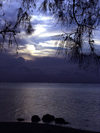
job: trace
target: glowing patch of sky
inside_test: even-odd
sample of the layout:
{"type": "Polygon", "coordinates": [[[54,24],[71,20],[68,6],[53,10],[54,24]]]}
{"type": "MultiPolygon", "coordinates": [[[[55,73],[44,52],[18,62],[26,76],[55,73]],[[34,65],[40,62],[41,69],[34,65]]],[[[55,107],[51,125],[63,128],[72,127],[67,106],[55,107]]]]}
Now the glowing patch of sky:
{"type": "MultiPolygon", "coordinates": [[[[27,35],[22,31],[18,37],[20,39],[26,41],[26,43],[21,44],[20,42],[19,47],[19,51],[18,49],[19,55],[24,55],[23,57],[26,59],[32,59],[32,57],[37,56],[55,56],[55,54],[57,49],[57,45],[54,44],[60,39],[59,35],[62,34],[65,28],[64,29],[60,26],[62,25],[57,24],[57,22],[54,18],[49,15],[45,15],[35,12],[34,13],[36,14],[31,15],[31,23],[32,23],[35,30],[33,34],[29,36],[27,35]],[[59,37],[56,37],[57,36],[59,37]]],[[[11,3],[13,4],[9,5],[10,1],[7,6],[4,2],[4,9],[6,12],[9,20],[12,20],[12,16],[14,16],[13,21],[15,18],[17,9],[20,7],[20,3],[19,0],[18,1],[18,2],[11,1],[11,3]],[[13,10],[10,10],[11,9],[13,10]]],[[[98,31],[96,31],[95,34],[96,35],[95,40],[95,44],[98,45],[100,44],[100,38],[99,40],[100,32],[98,31]]],[[[10,50],[9,49],[10,53],[14,53],[15,51],[15,47],[10,50]]]]}
{"type": "Polygon", "coordinates": [[[53,49],[44,48],[39,50],[40,49],[36,50],[34,46],[35,45],[26,45],[26,48],[25,48],[21,50],[19,50],[19,55],[17,56],[20,56],[24,58],[26,60],[33,60],[35,56],[36,57],[41,57],[52,56],[50,57],[54,56],[55,50],[53,49]]]}
{"type": "MultiPolygon", "coordinates": [[[[19,52],[20,56],[23,53],[25,55],[25,53],[30,55],[31,56],[37,56],[41,57],[46,56],[55,56],[57,48],[56,42],[59,41],[56,38],[56,36],[61,34],[62,32],[59,27],[58,25],[55,25],[55,21],[53,17],[49,16],[44,16],[40,14],[41,15],[36,16],[36,15],[34,16],[33,14],[31,22],[33,22],[34,27],[35,30],[33,34],[32,32],[32,35],[28,36],[26,35],[22,32],[21,38],[26,39],[27,37],[28,42],[23,49],[20,49],[19,52]],[[35,20],[36,22],[36,24],[34,24],[35,20]],[[52,41],[52,37],[54,37],[53,39],[52,41]],[[38,19],[38,23],[37,21],[38,19]]],[[[23,56],[26,60],[27,59],[26,56],[25,57],[23,56]]],[[[28,58],[29,60],[29,57],[28,58]]]]}

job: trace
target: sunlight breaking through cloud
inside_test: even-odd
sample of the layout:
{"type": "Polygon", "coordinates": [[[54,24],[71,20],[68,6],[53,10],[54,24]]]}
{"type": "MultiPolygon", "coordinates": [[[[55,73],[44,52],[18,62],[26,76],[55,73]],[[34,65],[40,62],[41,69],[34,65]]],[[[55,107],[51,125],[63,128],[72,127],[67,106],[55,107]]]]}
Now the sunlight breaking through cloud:
{"type": "Polygon", "coordinates": [[[43,43],[39,43],[37,47],[36,47],[33,45],[27,44],[26,47],[20,47],[19,50],[19,56],[23,57],[25,60],[29,60],[34,59],[32,58],[37,56],[38,57],[44,57],[48,56],[52,57],[55,56],[56,50],[55,48],[54,50],[55,42],[56,41],[52,41],[52,44],[51,41],[49,42],[50,41],[43,43]]]}
{"type": "MultiPolygon", "coordinates": [[[[19,33],[17,34],[17,38],[19,47],[18,50],[18,54],[24,58],[24,59],[28,60],[33,59],[34,56],[41,57],[47,56],[50,57],[54,57],[56,53],[58,47],[56,44],[56,42],[60,40],[60,35],[66,32],[66,27],[61,26],[53,16],[45,14],[35,11],[29,15],[31,15],[31,21],[34,31],[31,35],[27,35],[23,30],[19,33]]],[[[12,4],[10,6],[10,2],[9,0],[8,5],[5,5],[4,8],[6,15],[7,18],[13,22],[17,15],[16,12],[20,6],[20,1],[15,2],[12,0],[12,4]],[[13,15],[13,19],[12,21],[12,17],[13,15]],[[9,9],[11,8],[12,10],[9,9]]],[[[100,35],[100,31],[98,30],[94,32],[94,36],[95,34],[96,38],[94,38],[96,50],[99,51],[100,47],[100,41],[99,37],[100,35]]],[[[16,53],[16,46],[13,45],[12,48],[11,47],[8,51],[8,45],[7,45],[5,46],[4,46],[10,54],[12,54],[16,53]]],[[[86,46],[88,45],[85,45],[83,50],[87,52],[91,49],[86,46]]],[[[67,29],[67,32],[69,32],[69,29],[67,29]]]]}
{"type": "Polygon", "coordinates": [[[33,24],[34,26],[35,31],[30,35],[29,36],[25,35],[26,34],[22,32],[20,38],[23,39],[27,40],[27,42],[25,45],[24,43],[24,47],[20,47],[20,49],[18,51],[19,55],[23,57],[23,58],[27,60],[31,60],[33,56],[41,57],[45,57],[49,56],[52,57],[52,56],[54,57],[56,53],[57,49],[57,47],[56,42],[59,41],[59,36],[62,32],[62,31],[58,29],[61,29],[57,27],[58,25],[55,26],[54,23],[54,18],[53,18],[50,16],[43,16],[41,15],[37,16],[39,15],[35,16],[37,15],[34,16],[33,14],[31,22],[32,21],[36,21],[36,24],[33,24]]]}

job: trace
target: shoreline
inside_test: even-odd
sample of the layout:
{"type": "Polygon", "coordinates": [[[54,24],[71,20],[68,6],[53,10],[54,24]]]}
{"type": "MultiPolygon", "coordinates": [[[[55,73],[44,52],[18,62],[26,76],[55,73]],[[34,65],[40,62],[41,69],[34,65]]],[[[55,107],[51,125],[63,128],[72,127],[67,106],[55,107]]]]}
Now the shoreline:
{"type": "Polygon", "coordinates": [[[72,127],[64,127],[56,125],[44,124],[37,123],[21,122],[0,122],[0,132],[3,133],[98,133],[100,132],[90,131],[85,130],[70,128],[72,127]]]}

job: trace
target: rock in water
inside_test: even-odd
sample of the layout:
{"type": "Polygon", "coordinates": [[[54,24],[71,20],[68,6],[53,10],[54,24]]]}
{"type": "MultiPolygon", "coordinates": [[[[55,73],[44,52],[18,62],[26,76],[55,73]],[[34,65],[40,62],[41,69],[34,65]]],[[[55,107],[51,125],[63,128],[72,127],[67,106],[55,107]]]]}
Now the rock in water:
{"type": "Polygon", "coordinates": [[[32,116],[31,120],[33,123],[37,123],[41,120],[40,119],[38,115],[33,115],[35,116],[32,116]]]}
{"type": "Polygon", "coordinates": [[[43,116],[42,121],[46,123],[49,123],[54,121],[55,119],[55,117],[53,115],[47,114],[43,116]]]}
{"type": "Polygon", "coordinates": [[[17,121],[22,122],[24,121],[24,118],[17,118],[17,121]]]}
{"type": "Polygon", "coordinates": [[[67,122],[62,118],[55,118],[55,123],[58,124],[68,124],[68,122],[67,122]]]}

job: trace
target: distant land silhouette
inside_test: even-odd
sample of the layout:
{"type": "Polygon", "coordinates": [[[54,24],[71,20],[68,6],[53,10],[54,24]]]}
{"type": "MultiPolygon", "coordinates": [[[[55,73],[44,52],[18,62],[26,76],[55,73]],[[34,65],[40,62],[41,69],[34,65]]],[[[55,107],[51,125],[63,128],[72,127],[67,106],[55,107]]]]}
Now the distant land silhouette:
{"type": "Polygon", "coordinates": [[[13,56],[4,54],[0,54],[0,75],[3,75],[1,76],[0,77],[0,82],[38,82],[57,83],[95,83],[100,83],[100,79],[99,70],[98,71],[95,65],[92,65],[88,68],[83,68],[79,69],[79,67],[77,64],[69,63],[68,64],[67,59],[63,58],[52,57],[36,58],[32,61],[27,61],[25,60],[21,57],[17,58],[13,56]]]}

